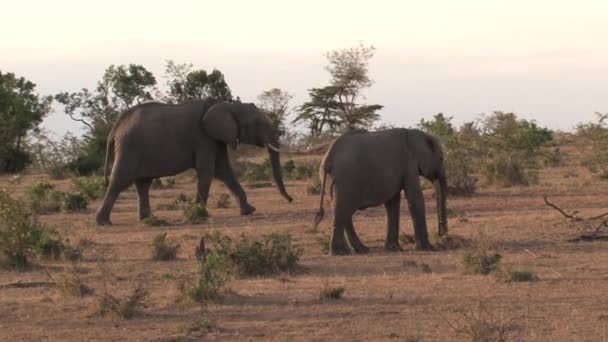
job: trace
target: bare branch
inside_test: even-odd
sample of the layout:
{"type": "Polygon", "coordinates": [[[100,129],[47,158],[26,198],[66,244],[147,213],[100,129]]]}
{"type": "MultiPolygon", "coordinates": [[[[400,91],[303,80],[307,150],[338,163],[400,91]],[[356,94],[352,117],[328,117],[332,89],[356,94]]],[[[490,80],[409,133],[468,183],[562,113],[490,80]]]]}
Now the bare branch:
{"type": "Polygon", "coordinates": [[[544,198],[544,202],[549,206],[553,208],[559,212],[565,217],[571,219],[575,221],[579,221],[584,220],[581,218],[576,216],[576,213],[569,214],[554,204],[550,202],[549,201],[546,195],[544,195],[543,198],[544,198]]]}
{"type": "Polygon", "coordinates": [[[84,124],[89,128],[92,130],[94,130],[94,127],[83,119],[77,118],[74,117],[73,114],[69,113],[67,113],[70,118],[74,121],[80,122],[84,124]]]}

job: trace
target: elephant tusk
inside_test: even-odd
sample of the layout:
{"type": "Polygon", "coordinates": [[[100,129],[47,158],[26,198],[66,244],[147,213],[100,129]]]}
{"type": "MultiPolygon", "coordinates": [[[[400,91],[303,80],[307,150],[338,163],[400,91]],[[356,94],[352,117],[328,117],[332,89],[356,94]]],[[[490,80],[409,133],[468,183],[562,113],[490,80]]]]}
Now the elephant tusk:
{"type": "Polygon", "coordinates": [[[282,152],[278,149],[280,148],[278,148],[269,143],[267,143],[266,146],[270,149],[278,153],[282,152]]]}

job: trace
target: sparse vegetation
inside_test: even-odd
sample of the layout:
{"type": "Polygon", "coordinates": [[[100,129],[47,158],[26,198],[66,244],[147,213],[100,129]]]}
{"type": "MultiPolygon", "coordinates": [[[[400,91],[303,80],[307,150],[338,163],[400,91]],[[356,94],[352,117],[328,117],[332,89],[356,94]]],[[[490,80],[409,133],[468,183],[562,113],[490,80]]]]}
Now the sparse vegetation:
{"type": "Polygon", "coordinates": [[[44,181],[40,181],[30,186],[26,191],[26,196],[32,211],[38,214],[46,214],[61,211],[62,195],[59,191],[56,191],[54,185],[44,181]]]}
{"type": "Polygon", "coordinates": [[[467,271],[472,274],[476,274],[487,275],[497,270],[500,264],[500,261],[502,257],[499,253],[497,253],[488,238],[484,234],[480,233],[478,239],[472,242],[470,246],[463,254],[462,261],[467,271]]]}
{"type": "Polygon", "coordinates": [[[261,276],[273,274],[280,272],[292,272],[296,271],[302,250],[293,246],[291,242],[291,236],[288,234],[271,233],[273,234],[265,235],[258,239],[252,239],[242,234],[238,241],[234,241],[228,237],[217,234],[210,235],[207,239],[215,246],[215,250],[221,255],[226,256],[231,263],[237,276],[245,277],[248,276],[261,276]]]}
{"type": "Polygon", "coordinates": [[[141,311],[145,306],[145,301],[148,296],[148,291],[143,288],[143,286],[139,285],[128,295],[122,297],[111,295],[106,293],[98,297],[98,303],[99,313],[101,316],[105,316],[112,313],[115,317],[122,319],[131,319],[141,312],[141,311]]]}
{"type": "Polygon", "coordinates": [[[205,223],[209,216],[207,209],[204,205],[198,202],[190,200],[185,201],[181,201],[181,206],[185,220],[191,224],[198,224],[205,223]]]}
{"type": "Polygon", "coordinates": [[[160,233],[154,237],[152,244],[153,250],[152,255],[152,259],[156,261],[162,261],[175,260],[181,245],[167,241],[167,233],[160,233]]]}
{"type": "Polygon", "coordinates": [[[517,270],[507,269],[505,272],[505,280],[508,282],[530,282],[537,281],[540,279],[539,278],[534,272],[526,270],[517,270]]]}
{"type": "Polygon", "coordinates": [[[94,290],[85,284],[82,278],[79,273],[79,269],[77,264],[73,264],[65,270],[59,277],[57,281],[55,281],[57,288],[62,295],[81,298],[94,293],[94,290]]]}
{"type": "Polygon", "coordinates": [[[106,189],[105,183],[103,177],[90,176],[92,177],[80,177],[72,179],[72,181],[74,188],[85,196],[90,200],[95,200],[100,198],[104,196],[106,189]]]}
{"type": "Polygon", "coordinates": [[[219,208],[229,208],[231,203],[230,202],[231,199],[229,194],[225,193],[222,193],[218,198],[216,203],[216,207],[219,208]]]}
{"type": "Polygon", "coordinates": [[[345,287],[334,287],[326,286],[321,289],[319,296],[320,301],[334,300],[338,300],[343,298],[343,295],[345,291],[345,287]]]}
{"type": "Polygon", "coordinates": [[[62,204],[62,210],[68,212],[74,212],[86,210],[88,206],[88,200],[86,196],[79,192],[70,192],[65,194],[64,193],[62,204]]]}
{"type": "Polygon", "coordinates": [[[41,246],[39,246],[42,236],[49,236],[44,227],[39,224],[35,216],[21,201],[13,199],[9,194],[0,189],[0,252],[5,258],[5,265],[19,270],[25,270],[30,264],[29,258],[34,255],[41,246]]]}
{"type": "Polygon", "coordinates": [[[217,251],[212,250],[199,259],[197,263],[197,277],[193,284],[185,287],[184,291],[189,298],[195,302],[203,304],[208,301],[220,298],[225,285],[231,277],[232,271],[230,261],[227,256],[217,251]]]}
{"type": "Polygon", "coordinates": [[[517,322],[517,318],[506,319],[496,314],[480,302],[476,308],[459,312],[460,316],[459,319],[450,320],[442,313],[437,310],[434,310],[447,324],[456,334],[460,335],[467,336],[474,342],[505,342],[515,340],[519,340],[518,338],[523,330],[522,326],[517,322]]]}

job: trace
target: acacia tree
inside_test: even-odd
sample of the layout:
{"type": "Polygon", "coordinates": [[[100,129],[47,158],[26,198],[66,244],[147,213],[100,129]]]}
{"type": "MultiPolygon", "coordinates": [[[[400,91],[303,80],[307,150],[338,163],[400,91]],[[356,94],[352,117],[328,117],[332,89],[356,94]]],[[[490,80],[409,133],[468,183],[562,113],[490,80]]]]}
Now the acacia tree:
{"type": "Polygon", "coordinates": [[[327,89],[328,87],[323,88],[315,88],[309,89],[309,94],[310,100],[299,107],[297,116],[293,121],[293,123],[304,122],[308,127],[310,135],[315,137],[320,135],[325,131],[332,133],[336,132],[340,126],[341,121],[338,112],[339,103],[335,99],[335,94],[327,89]]]}
{"type": "Polygon", "coordinates": [[[28,133],[37,130],[39,125],[50,110],[50,106],[52,101],[52,97],[46,96],[41,96],[35,92],[36,85],[22,77],[17,77],[12,73],[2,73],[0,70],[0,173],[21,171],[30,161],[30,155],[25,151],[24,141],[28,133]]]}
{"type": "Polygon", "coordinates": [[[107,68],[102,78],[93,91],[84,88],[79,92],[70,93],[64,92],[55,95],[55,99],[64,106],[64,111],[72,120],[82,123],[87,130],[84,136],[85,143],[82,152],[69,164],[69,168],[81,174],[90,174],[102,167],[105,154],[107,136],[121,113],[133,105],[153,100],[153,94],[156,90],[156,80],[153,74],[141,65],[129,64],[128,66],[122,65],[118,66],[112,65],[107,68]]]}
{"type": "Polygon", "coordinates": [[[299,108],[300,114],[296,120],[306,122],[311,130],[311,135],[320,134],[323,129],[324,123],[333,123],[327,125],[329,129],[335,128],[333,122],[337,121],[339,129],[347,131],[363,128],[370,128],[379,117],[377,113],[383,106],[375,104],[371,105],[358,103],[363,98],[362,92],[374,83],[368,75],[369,71],[368,67],[370,59],[374,56],[375,47],[360,44],[356,47],[331,51],[326,54],[329,63],[325,68],[330,74],[330,85],[322,88],[314,88],[309,91],[310,100],[299,108]]]}
{"type": "Polygon", "coordinates": [[[285,120],[288,114],[289,108],[289,103],[293,96],[289,93],[278,88],[273,88],[263,92],[258,97],[258,107],[268,114],[273,123],[273,126],[278,133],[279,137],[283,137],[286,133],[285,120]]]}
{"type": "Polygon", "coordinates": [[[226,101],[231,101],[233,100],[230,88],[226,82],[223,73],[215,68],[210,74],[202,69],[193,70],[193,64],[177,64],[171,60],[167,60],[165,72],[166,84],[168,89],[165,101],[172,103],[180,103],[188,100],[212,97],[226,101]]]}

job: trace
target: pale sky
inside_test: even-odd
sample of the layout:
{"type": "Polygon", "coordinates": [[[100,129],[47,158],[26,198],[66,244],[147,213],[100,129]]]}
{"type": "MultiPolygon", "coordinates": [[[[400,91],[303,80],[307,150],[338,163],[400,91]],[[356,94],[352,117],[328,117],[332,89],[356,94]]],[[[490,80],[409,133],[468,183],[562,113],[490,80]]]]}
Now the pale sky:
{"type": "MultiPolygon", "coordinates": [[[[193,63],[197,68],[221,70],[235,95],[248,102],[255,102],[257,95],[268,88],[279,87],[293,94],[292,106],[296,106],[307,100],[307,89],[328,85],[325,54],[329,50],[354,46],[360,41],[376,46],[377,52],[370,65],[370,76],[376,82],[366,93],[366,102],[384,105],[382,121],[402,126],[414,126],[422,117],[429,118],[438,111],[453,115],[457,124],[496,110],[511,111],[552,128],[570,130],[577,122],[594,120],[594,111],[608,112],[608,0],[573,1],[547,0],[341,1],[226,1],[173,1],[156,4],[151,1],[79,1],[57,0],[52,1],[0,0],[0,71],[15,73],[37,83],[39,92],[48,94],[94,87],[109,64],[141,64],[153,72],[161,85],[166,58],[181,63],[193,63]]],[[[61,113],[53,113],[43,125],[59,134],[80,128],[61,113]]]]}

